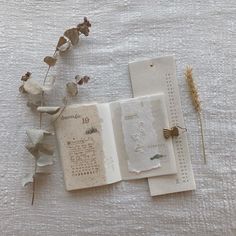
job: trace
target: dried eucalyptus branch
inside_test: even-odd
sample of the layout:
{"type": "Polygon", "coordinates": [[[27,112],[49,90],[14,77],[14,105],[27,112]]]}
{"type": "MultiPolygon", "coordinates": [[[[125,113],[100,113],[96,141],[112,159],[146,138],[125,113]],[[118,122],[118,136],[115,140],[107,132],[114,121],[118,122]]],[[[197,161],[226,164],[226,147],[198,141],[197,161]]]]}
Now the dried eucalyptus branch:
{"type": "MultiPolygon", "coordinates": [[[[38,172],[38,167],[42,168],[53,164],[52,156],[54,152],[54,147],[46,141],[46,137],[54,134],[50,132],[42,129],[42,122],[43,114],[47,114],[52,115],[59,113],[58,118],[64,110],[67,104],[67,98],[63,108],[61,108],[58,106],[55,107],[45,106],[45,101],[44,97],[46,93],[51,91],[54,85],[55,81],[55,76],[49,76],[50,70],[53,66],[55,66],[58,59],[61,56],[75,45],[78,44],[79,40],[81,34],[88,36],[91,25],[87,18],[85,17],[83,22],[77,25],[77,27],[72,28],[65,31],[63,36],[60,37],[55,50],[53,56],[45,56],[44,61],[48,66],[43,81],[42,85],[33,79],[30,72],[28,72],[21,77],[22,84],[19,89],[20,92],[28,95],[28,99],[27,106],[39,112],[39,129],[30,129],[26,131],[30,141],[30,144],[26,144],[26,148],[31,154],[35,159],[34,170],[32,174],[27,174],[22,181],[23,186],[25,186],[32,182],[32,200],[31,204],[33,205],[35,197],[36,177],[40,174],[44,172],[42,171],[38,172]]],[[[88,76],[76,76],[75,82],[70,82],[66,85],[68,96],[76,96],[78,93],[78,86],[82,85],[88,82],[89,78],[88,76]]]]}
{"type": "Polygon", "coordinates": [[[192,100],[193,105],[198,115],[198,119],[200,124],[201,137],[204,162],[206,164],[205,144],[204,140],[204,136],[202,120],[202,114],[201,103],[199,97],[198,91],[195,83],[193,77],[192,68],[188,66],[186,69],[185,73],[185,77],[190,90],[190,92],[192,100]]]}

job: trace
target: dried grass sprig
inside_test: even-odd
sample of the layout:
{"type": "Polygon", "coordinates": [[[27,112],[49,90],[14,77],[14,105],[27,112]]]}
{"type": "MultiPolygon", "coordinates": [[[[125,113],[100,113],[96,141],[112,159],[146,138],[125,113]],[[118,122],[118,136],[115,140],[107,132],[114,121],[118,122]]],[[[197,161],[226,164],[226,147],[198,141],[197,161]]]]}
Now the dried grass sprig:
{"type": "Polygon", "coordinates": [[[185,71],[185,76],[188,86],[189,87],[192,100],[192,103],[198,115],[199,124],[200,124],[201,137],[203,154],[204,162],[206,164],[205,144],[204,140],[204,136],[202,120],[202,114],[201,103],[200,101],[197,87],[193,78],[193,69],[189,66],[188,65],[185,71]]]}

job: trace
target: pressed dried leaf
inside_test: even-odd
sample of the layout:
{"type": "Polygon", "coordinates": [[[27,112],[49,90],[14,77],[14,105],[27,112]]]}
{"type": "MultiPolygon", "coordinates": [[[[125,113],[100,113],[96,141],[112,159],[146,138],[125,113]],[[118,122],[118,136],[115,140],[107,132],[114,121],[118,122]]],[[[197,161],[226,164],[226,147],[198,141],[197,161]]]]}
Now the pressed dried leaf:
{"type": "Polygon", "coordinates": [[[36,176],[39,177],[47,175],[50,175],[52,171],[51,169],[51,165],[46,165],[48,166],[39,166],[37,167],[36,176]]]}
{"type": "Polygon", "coordinates": [[[24,88],[24,84],[22,84],[19,88],[19,92],[22,93],[27,93],[24,88]]]}
{"type": "Polygon", "coordinates": [[[65,52],[71,48],[71,43],[72,42],[68,41],[59,47],[58,48],[59,52],[61,53],[65,52]]]}
{"type": "Polygon", "coordinates": [[[57,60],[56,58],[50,56],[46,56],[44,59],[44,62],[50,66],[50,67],[55,65],[57,60]]]}
{"type": "Polygon", "coordinates": [[[54,164],[53,163],[53,158],[49,156],[50,157],[46,156],[42,156],[38,158],[37,161],[37,166],[42,167],[46,166],[54,164]]]}
{"type": "Polygon", "coordinates": [[[71,96],[76,96],[78,93],[78,89],[77,84],[73,82],[70,82],[66,84],[67,93],[71,96]]]}
{"type": "Polygon", "coordinates": [[[39,150],[37,146],[31,144],[27,144],[25,147],[35,158],[39,158],[40,154],[39,156],[39,150]]]}
{"type": "Polygon", "coordinates": [[[67,105],[68,99],[66,95],[65,97],[63,97],[62,101],[64,105],[67,105]]]}
{"type": "Polygon", "coordinates": [[[33,95],[37,95],[42,93],[42,88],[40,84],[36,81],[32,79],[28,79],[24,84],[24,90],[28,93],[33,95]]]}
{"type": "Polygon", "coordinates": [[[72,45],[76,45],[79,41],[79,34],[77,28],[72,28],[70,29],[69,29],[64,32],[64,36],[65,36],[71,41],[72,45]]]}
{"type": "Polygon", "coordinates": [[[68,41],[64,38],[66,37],[61,36],[59,39],[57,46],[57,49],[66,43],[68,41]]]}
{"type": "Polygon", "coordinates": [[[28,72],[26,74],[21,77],[22,82],[23,81],[26,81],[30,78],[31,74],[32,73],[28,72]]]}
{"type": "Polygon", "coordinates": [[[28,173],[30,174],[27,174],[23,177],[22,182],[22,186],[24,187],[29,184],[33,182],[33,180],[34,174],[32,173],[28,173]]]}
{"type": "Polygon", "coordinates": [[[42,87],[43,91],[46,92],[50,92],[53,88],[55,84],[56,78],[56,77],[52,75],[47,77],[47,81],[45,83],[42,87]]]}
{"type": "Polygon", "coordinates": [[[42,105],[44,104],[41,104],[41,98],[42,100],[41,94],[37,95],[33,95],[29,94],[27,104],[27,106],[34,110],[35,109],[39,106],[42,105]]]}
{"type": "Polygon", "coordinates": [[[37,110],[38,111],[41,113],[46,113],[52,115],[57,113],[60,109],[60,107],[38,107],[37,110]]]}
{"type": "Polygon", "coordinates": [[[30,109],[35,110],[36,110],[38,106],[31,102],[27,102],[26,104],[30,109]]]}
{"type": "Polygon", "coordinates": [[[80,32],[86,36],[90,35],[89,34],[89,30],[90,32],[89,27],[91,27],[91,24],[85,16],[84,18],[84,22],[80,24],[78,24],[77,28],[79,32],[80,32]]]}
{"type": "Polygon", "coordinates": [[[40,153],[43,153],[47,155],[53,155],[54,151],[54,146],[51,144],[43,143],[39,143],[37,146],[40,153]]]}
{"type": "Polygon", "coordinates": [[[27,134],[32,143],[32,144],[36,146],[37,144],[41,143],[46,135],[52,135],[54,134],[50,132],[45,130],[39,129],[30,129],[26,131],[27,134]]]}
{"type": "Polygon", "coordinates": [[[86,83],[90,80],[90,77],[88,76],[84,76],[82,77],[78,75],[74,77],[76,78],[75,79],[78,85],[82,85],[86,83]]]}

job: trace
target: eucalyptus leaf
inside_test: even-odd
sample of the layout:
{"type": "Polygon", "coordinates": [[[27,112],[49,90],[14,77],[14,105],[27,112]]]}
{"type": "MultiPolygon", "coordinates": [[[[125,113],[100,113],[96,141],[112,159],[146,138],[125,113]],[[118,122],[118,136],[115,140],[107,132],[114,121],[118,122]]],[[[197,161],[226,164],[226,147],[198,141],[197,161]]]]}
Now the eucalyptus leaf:
{"type": "Polygon", "coordinates": [[[45,81],[45,85],[42,86],[42,90],[45,92],[48,92],[52,90],[55,84],[56,78],[55,76],[51,75],[52,76],[48,76],[46,82],[45,81]]]}
{"type": "Polygon", "coordinates": [[[39,155],[39,150],[37,146],[31,144],[27,144],[26,146],[25,144],[25,147],[35,158],[39,158],[40,154],[39,155]]]}
{"type": "Polygon", "coordinates": [[[52,135],[54,134],[50,132],[45,130],[39,129],[30,129],[26,131],[27,134],[32,143],[32,144],[36,146],[37,144],[41,143],[46,135],[52,135]]]}
{"type": "Polygon", "coordinates": [[[38,146],[37,146],[40,153],[43,153],[47,155],[53,155],[54,151],[54,146],[51,144],[43,143],[39,143],[38,146]]]}
{"type": "Polygon", "coordinates": [[[57,60],[55,57],[47,56],[44,58],[44,62],[47,64],[49,65],[47,66],[51,66],[50,67],[55,65],[57,60]]]}
{"type": "Polygon", "coordinates": [[[24,88],[24,84],[22,84],[19,88],[19,92],[22,93],[27,93],[24,88]]]}
{"type": "Polygon", "coordinates": [[[36,81],[32,79],[28,79],[25,83],[24,81],[24,91],[30,94],[35,95],[41,94],[43,90],[42,89],[41,85],[36,81]]]}
{"type": "Polygon", "coordinates": [[[21,77],[22,82],[23,81],[28,81],[26,80],[30,79],[31,76],[31,72],[26,72],[26,74],[21,77]]]}
{"type": "Polygon", "coordinates": [[[79,41],[79,34],[77,28],[72,28],[70,29],[69,29],[64,32],[64,36],[65,36],[71,41],[72,45],[76,45],[79,41]]]}
{"type": "Polygon", "coordinates": [[[50,175],[52,171],[52,166],[50,165],[46,165],[48,166],[39,166],[37,167],[36,176],[39,177],[45,175],[50,175]]]}
{"type": "Polygon", "coordinates": [[[52,115],[57,113],[60,109],[60,107],[38,107],[37,110],[38,111],[41,113],[46,113],[52,115]]]}
{"type": "Polygon", "coordinates": [[[62,101],[64,105],[67,105],[68,101],[68,99],[66,95],[65,97],[63,97],[62,101]]]}
{"type": "Polygon", "coordinates": [[[38,158],[37,161],[37,166],[42,167],[50,165],[54,164],[53,163],[53,158],[50,156],[42,156],[38,158]]]}
{"type": "Polygon", "coordinates": [[[67,42],[66,38],[63,36],[62,35],[59,39],[58,43],[57,44],[57,49],[58,49],[67,42]]]}
{"type": "Polygon", "coordinates": [[[29,94],[28,97],[27,106],[34,110],[34,109],[38,109],[36,108],[41,105],[41,101],[42,97],[41,94],[37,95],[35,95],[29,94]]]}
{"type": "Polygon", "coordinates": [[[59,51],[61,52],[65,52],[71,48],[71,41],[68,40],[68,41],[63,44],[59,47],[58,48],[59,51]]]}
{"type": "Polygon", "coordinates": [[[89,34],[89,30],[90,32],[89,27],[91,27],[91,23],[88,21],[87,17],[84,17],[84,22],[79,24],[78,24],[77,28],[79,32],[80,32],[86,36],[90,35],[89,34]]]}
{"type": "Polygon", "coordinates": [[[77,84],[80,85],[86,84],[90,79],[90,77],[85,75],[85,76],[76,75],[75,78],[77,84]]]}
{"type": "Polygon", "coordinates": [[[33,182],[33,180],[34,174],[32,173],[28,173],[30,174],[27,174],[23,177],[22,182],[22,186],[24,187],[29,184],[33,182]]]}
{"type": "Polygon", "coordinates": [[[78,88],[76,83],[72,82],[68,82],[66,85],[66,89],[68,94],[71,96],[76,96],[78,93],[78,88]]]}

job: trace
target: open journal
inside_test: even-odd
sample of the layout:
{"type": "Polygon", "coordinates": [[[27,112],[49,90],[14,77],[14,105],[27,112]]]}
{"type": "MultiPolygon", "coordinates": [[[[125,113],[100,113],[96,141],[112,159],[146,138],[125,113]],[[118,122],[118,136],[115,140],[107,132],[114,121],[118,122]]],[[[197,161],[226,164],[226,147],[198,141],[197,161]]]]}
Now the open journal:
{"type": "Polygon", "coordinates": [[[109,103],[95,104],[97,103],[67,106],[60,116],[55,122],[55,130],[63,168],[66,190],[73,190],[109,184],[123,180],[137,179],[155,176],[167,175],[176,173],[176,164],[172,140],[165,140],[163,133],[163,128],[169,127],[168,112],[166,108],[166,99],[164,93],[158,93],[109,103]]]}

